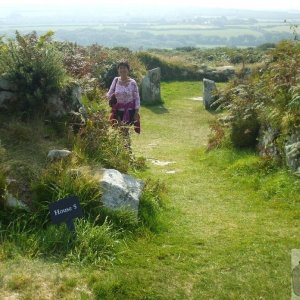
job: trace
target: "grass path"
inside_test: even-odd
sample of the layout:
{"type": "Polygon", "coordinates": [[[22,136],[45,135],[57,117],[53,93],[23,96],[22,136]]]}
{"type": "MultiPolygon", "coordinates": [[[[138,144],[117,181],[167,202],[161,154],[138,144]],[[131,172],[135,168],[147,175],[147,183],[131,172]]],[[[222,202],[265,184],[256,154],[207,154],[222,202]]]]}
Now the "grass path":
{"type": "MultiPolygon", "coordinates": [[[[29,275],[16,287],[22,289],[26,285],[36,290],[39,295],[36,299],[50,298],[79,299],[290,299],[290,249],[299,247],[299,225],[300,213],[298,204],[289,199],[285,202],[274,200],[266,201],[249,181],[235,180],[229,177],[226,170],[241,158],[253,159],[254,155],[250,153],[233,153],[229,150],[216,151],[208,154],[204,152],[208,131],[208,123],[215,117],[204,110],[202,102],[189,99],[201,93],[199,83],[184,82],[162,83],[163,106],[142,107],[142,134],[133,138],[134,151],[150,159],[175,162],[166,166],[157,166],[148,161],[148,170],[135,175],[145,178],[149,176],[165,181],[170,199],[164,216],[165,228],[157,235],[143,235],[123,246],[113,265],[105,265],[100,269],[90,268],[66,267],[41,261],[32,262],[23,259],[4,264],[2,271],[16,277],[24,271],[29,275]],[[48,295],[42,285],[36,282],[47,282],[48,295]],[[176,173],[165,173],[173,170],[176,173]]],[[[22,296],[30,295],[28,299],[36,298],[30,290],[22,296]]]]}
{"type": "Polygon", "coordinates": [[[168,232],[164,233],[149,245],[141,245],[138,252],[134,247],[129,256],[141,255],[143,257],[146,246],[151,249],[146,270],[142,270],[136,261],[133,267],[140,271],[142,277],[149,277],[146,284],[154,289],[154,295],[159,298],[232,299],[288,299],[290,294],[290,249],[299,247],[299,205],[297,213],[288,207],[282,208],[275,202],[267,202],[252,189],[244,185],[235,185],[233,181],[225,175],[224,169],[230,166],[230,160],[236,160],[230,153],[222,152],[206,155],[203,149],[207,141],[208,123],[214,117],[203,109],[203,103],[187,99],[199,95],[199,83],[167,83],[162,86],[165,108],[142,109],[144,129],[143,134],[135,139],[135,149],[147,157],[165,161],[177,162],[166,167],[150,166],[149,174],[166,182],[169,189],[172,209],[168,213],[168,232]],[[175,170],[176,174],[165,174],[167,170],[175,170]],[[151,281],[153,275],[155,280],[151,281]]]}

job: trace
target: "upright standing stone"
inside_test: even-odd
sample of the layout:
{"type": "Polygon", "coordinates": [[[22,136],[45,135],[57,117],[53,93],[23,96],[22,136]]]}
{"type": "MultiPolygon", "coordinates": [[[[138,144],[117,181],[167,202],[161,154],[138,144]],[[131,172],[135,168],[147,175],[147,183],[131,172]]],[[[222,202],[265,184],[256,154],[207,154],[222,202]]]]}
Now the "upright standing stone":
{"type": "Polygon", "coordinates": [[[217,88],[215,82],[211,80],[204,78],[203,81],[204,88],[203,97],[203,102],[206,110],[210,110],[212,109],[211,105],[216,101],[216,97],[215,92],[216,94],[217,88]]]}
{"type": "Polygon", "coordinates": [[[154,68],[156,69],[149,70],[147,74],[143,79],[142,84],[142,99],[144,102],[148,102],[150,103],[154,102],[159,101],[161,100],[160,89],[160,83],[161,73],[160,68],[154,68]]]}

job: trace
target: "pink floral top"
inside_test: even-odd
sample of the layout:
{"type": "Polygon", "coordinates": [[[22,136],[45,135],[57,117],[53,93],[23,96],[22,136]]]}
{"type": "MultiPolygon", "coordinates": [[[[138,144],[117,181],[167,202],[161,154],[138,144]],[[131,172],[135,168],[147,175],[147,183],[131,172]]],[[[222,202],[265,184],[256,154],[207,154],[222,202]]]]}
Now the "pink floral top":
{"type": "MultiPolygon", "coordinates": [[[[140,100],[138,88],[137,84],[135,80],[131,78],[129,78],[129,82],[123,83],[120,78],[121,77],[115,77],[113,81],[107,94],[107,97],[110,98],[114,92],[117,99],[118,103],[127,104],[131,102],[134,103],[134,107],[139,110],[140,104],[140,100]],[[115,88],[115,85],[117,78],[118,80],[115,88]]],[[[121,108],[120,108],[120,110],[125,110],[121,108]]]]}

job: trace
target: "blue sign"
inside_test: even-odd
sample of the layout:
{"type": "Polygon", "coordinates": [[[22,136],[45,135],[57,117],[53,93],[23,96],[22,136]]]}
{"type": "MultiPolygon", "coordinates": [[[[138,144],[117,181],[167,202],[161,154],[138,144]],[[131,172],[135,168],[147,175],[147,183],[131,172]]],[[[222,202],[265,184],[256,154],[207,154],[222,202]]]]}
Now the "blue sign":
{"type": "Polygon", "coordinates": [[[69,196],[52,203],[49,204],[49,208],[52,222],[54,224],[59,224],[63,222],[65,222],[66,223],[69,230],[74,232],[75,231],[75,227],[73,221],[74,218],[79,218],[83,216],[83,212],[80,206],[79,199],[78,197],[74,196],[69,196]]]}

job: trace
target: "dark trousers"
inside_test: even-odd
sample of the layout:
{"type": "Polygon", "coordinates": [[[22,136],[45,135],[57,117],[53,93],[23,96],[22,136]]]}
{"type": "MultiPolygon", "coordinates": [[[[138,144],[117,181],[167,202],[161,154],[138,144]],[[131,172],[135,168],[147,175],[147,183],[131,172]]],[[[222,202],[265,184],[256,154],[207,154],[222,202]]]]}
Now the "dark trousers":
{"type": "MultiPolygon", "coordinates": [[[[129,125],[133,125],[134,123],[134,121],[135,109],[131,109],[133,110],[129,110],[129,122],[123,123],[124,124],[129,125]]],[[[118,122],[122,123],[123,115],[124,115],[124,111],[117,110],[117,114],[116,112],[118,122]]]]}

